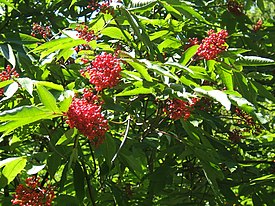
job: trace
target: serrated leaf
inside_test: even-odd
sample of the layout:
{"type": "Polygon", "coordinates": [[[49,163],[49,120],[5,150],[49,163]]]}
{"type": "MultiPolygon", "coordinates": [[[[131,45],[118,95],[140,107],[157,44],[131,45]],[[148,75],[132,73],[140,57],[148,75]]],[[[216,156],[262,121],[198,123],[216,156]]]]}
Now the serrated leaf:
{"type": "Polygon", "coordinates": [[[255,56],[240,56],[240,57],[236,59],[235,63],[236,65],[247,66],[262,66],[271,65],[275,64],[275,61],[271,59],[255,56]]]}
{"type": "Polygon", "coordinates": [[[50,92],[43,86],[39,84],[36,85],[39,96],[41,101],[48,110],[49,108],[49,110],[54,112],[55,113],[59,113],[61,112],[57,105],[55,97],[53,96],[51,92],[50,92]]]}
{"type": "Polygon", "coordinates": [[[13,181],[16,176],[23,170],[25,166],[27,161],[26,157],[19,157],[21,158],[17,158],[10,162],[6,164],[2,171],[2,175],[7,179],[7,184],[8,184],[12,181],[13,181]]]}
{"type": "Polygon", "coordinates": [[[0,43],[0,50],[2,54],[10,63],[10,65],[11,63],[14,69],[16,66],[16,62],[15,55],[14,55],[12,47],[8,44],[3,44],[1,45],[0,43]]]}

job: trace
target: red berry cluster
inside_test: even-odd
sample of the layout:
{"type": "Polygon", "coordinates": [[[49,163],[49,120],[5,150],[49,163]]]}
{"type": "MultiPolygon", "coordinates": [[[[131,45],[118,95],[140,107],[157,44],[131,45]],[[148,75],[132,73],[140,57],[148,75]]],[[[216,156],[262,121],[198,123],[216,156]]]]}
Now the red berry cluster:
{"type": "Polygon", "coordinates": [[[221,30],[220,32],[216,33],[215,34],[214,30],[210,30],[209,32],[208,30],[208,36],[210,36],[202,40],[202,42],[199,47],[197,53],[197,55],[207,60],[214,59],[216,58],[218,54],[225,50],[227,48],[225,45],[226,42],[225,41],[228,35],[228,32],[225,30],[221,30]]]}
{"type": "Polygon", "coordinates": [[[32,30],[32,31],[31,35],[35,37],[38,35],[41,35],[45,40],[47,37],[51,37],[52,35],[52,33],[50,27],[48,26],[45,27],[40,25],[37,23],[33,23],[32,30]]]}
{"type": "Polygon", "coordinates": [[[98,145],[102,143],[105,138],[105,134],[109,129],[108,125],[108,121],[104,117],[104,116],[101,112],[103,102],[99,100],[97,96],[93,94],[91,90],[84,89],[84,93],[82,98],[78,98],[74,97],[72,102],[66,115],[68,119],[67,122],[71,128],[75,127],[84,135],[88,137],[88,138],[93,144],[98,145]]]}
{"type": "Polygon", "coordinates": [[[253,31],[255,32],[259,31],[262,27],[263,22],[262,19],[259,19],[255,25],[253,25],[253,31]]]}
{"type": "Polygon", "coordinates": [[[96,91],[100,91],[106,88],[110,88],[115,86],[118,84],[120,77],[121,68],[119,59],[111,54],[109,54],[105,52],[101,54],[96,56],[94,60],[91,63],[86,69],[82,70],[81,71],[81,76],[89,78],[89,82],[95,86],[96,91]]]}
{"type": "Polygon", "coordinates": [[[186,50],[190,47],[194,45],[199,45],[200,43],[198,39],[199,38],[189,38],[188,41],[189,42],[185,45],[184,50],[186,50]]]}
{"type": "MultiPolygon", "coordinates": [[[[2,82],[8,80],[12,78],[18,78],[19,76],[19,75],[15,70],[15,68],[11,68],[11,66],[9,65],[7,65],[5,70],[0,73],[0,82],[2,82]]],[[[0,96],[2,96],[4,92],[4,88],[0,88],[0,96]]]]}
{"type": "Polygon", "coordinates": [[[88,4],[87,8],[89,8],[93,11],[100,9],[99,10],[99,11],[105,14],[112,14],[112,15],[114,14],[114,10],[113,7],[110,6],[110,3],[113,1],[109,0],[103,1],[99,3],[97,0],[91,0],[88,4]]]}
{"type": "Polygon", "coordinates": [[[25,185],[21,184],[18,185],[16,189],[16,193],[11,201],[13,205],[28,206],[51,206],[52,202],[55,197],[54,191],[50,184],[45,187],[41,186],[41,183],[39,182],[40,178],[38,177],[33,176],[26,179],[26,183],[25,185]]]}
{"type": "Polygon", "coordinates": [[[243,13],[243,4],[239,3],[238,0],[228,0],[227,5],[228,11],[236,15],[242,15],[243,13]]]}
{"type": "Polygon", "coordinates": [[[193,108],[195,105],[199,100],[198,98],[192,98],[190,103],[179,99],[170,99],[166,101],[166,107],[163,108],[163,111],[168,115],[170,119],[177,120],[183,117],[185,121],[186,120],[191,116],[191,114],[192,110],[193,112],[193,108]]]}
{"type": "Polygon", "coordinates": [[[86,25],[80,25],[78,26],[74,29],[78,32],[77,35],[78,37],[85,40],[85,41],[90,42],[92,40],[97,39],[97,37],[94,33],[94,30],[89,30],[89,27],[86,25]]]}

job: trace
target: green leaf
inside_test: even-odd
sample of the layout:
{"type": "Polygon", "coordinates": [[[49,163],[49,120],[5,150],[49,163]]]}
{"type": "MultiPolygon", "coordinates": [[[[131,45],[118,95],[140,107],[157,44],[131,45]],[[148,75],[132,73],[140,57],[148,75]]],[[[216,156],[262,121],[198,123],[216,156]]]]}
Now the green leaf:
{"type": "Polygon", "coordinates": [[[5,164],[5,166],[2,171],[2,176],[4,176],[5,177],[7,181],[6,184],[8,184],[12,181],[13,181],[16,176],[23,170],[25,166],[27,161],[26,157],[20,157],[12,160],[5,164]]]}
{"type": "Polygon", "coordinates": [[[104,140],[103,144],[100,145],[100,150],[101,148],[104,157],[109,167],[110,170],[111,168],[111,161],[114,155],[115,155],[116,149],[116,145],[114,140],[112,136],[108,135],[107,136],[105,140],[104,140]]]}
{"type": "Polygon", "coordinates": [[[219,76],[220,77],[222,81],[225,85],[228,90],[232,90],[234,89],[233,80],[233,75],[232,70],[228,70],[223,67],[219,64],[215,64],[216,71],[219,76]]]}
{"type": "Polygon", "coordinates": [[[259,9],[260,9],[262,13],[265,13],[265,9],[264,2],[263,0],[257,0],[257,5],[259,9]]]}
{"type": "Polygon", "coordinates": [[[33,87],[34,81],[32,79],[26,78],[20,78],[18,79],[17,80],[17,81],[20,85],[22,88],[26,89],[27,92],[32,96],[33,91],[33,87]]]}
{"type": "Polygon", "coordinates": [[[12,47],[8,44],[0,44],[0,50],[2,54],[10,63],[10,65],[11,63],[14,69],[16,66],[16,62],[15,55],[14,55],[12,47]]]}
{"type": "Polygon", "coordinates": [[[199,45],[194,45],[190,47],[189,47],[184,53],[180,60],[180,62],[184,67],[196,53],[199,47],[199,45]]]}
{"type": "Polygon", "coordinates": [[[131,155],[127,154],[126,154],[121,151],[122,152],[118,153],[118,156],[121,161],[126,166],[135,174],[138,175],[138,174],[142,174],[142,169],[141,165],[142,165],[140,161],[138,159],[131,155]]]}
{"type": "Polygon", "coordinates": [[[39,96],[41,101],[48,110],[49,108],[49,110],[54,112],[55,113],[59,113],[61,112],[57,105],[55,97],[43,86],[42,86],[39,84],[36,85],[39,96]]]}
{"type": "Polygon", "coordinates": [[[143,25],[139,20],[136,15],[133,14],[127,10],[123,8],[121,8],[121,14],[126,18],[137,36],[142,43],[143,41],[143,43],[148,50],[150,55],[151,59],[153,59],[153,55],[157,52],[157,48],[155,48],[150,40],[148,35],[143,25]]]}
{"type": "Polygon", "coordinates": [[[85,44],[87,43],[85,40],[79,39],[76,40],[68,37],[69,38],[66,38],[56,39],[45,43],[31,51],[32,52],[36,53],[40,53],[40,59],[42,59],[50,54],[63,49],[70,49],[78,45],[85,44]]]}
{"type": "Polygon", "coordinates": [[[167,48],[177,49],[182,46],[182,45],[178,39],[174,38],[168,38],[166,39],[158,45],[158,48],[160,52],[162,52],[167,48]]]}
{"type": "Polygon", "coordinates": [[[0,88],[2,88],[14,82],[14,80],[5,80],[7,81],[0,82],[0,88]]]}
{"type": "Polygon", "coordinates": [[[78,1],[76,0],[72,0],[70,5],[69,8],[69,9],[78,1]]]}
{"type": "Polygon", "coordinates": [[[116,95],[117,96],[130,96],[135,95],[146,94],[150,94],[154,93],[154,89],[153,88],[137,87],[139,88],[130,89],[130,90],[127,88],[121,92],[116,95]]]}
{"type": "Polygon", "coordinates": [[[17,91],[19,87],[18,83],[16,82],[14,82],[8,86],[4,93],[4,95],[5,97],[0,100],[0,102],[4,101],[11,98],[17,91]]]}
{"type": "Polygon", "coordinates": [[[208,91],[201,88],[195,88],[194,91],[196,91],[196,92],[204,94],[216,100],[222,104],[227,110],[230,110],[231,104],[231,103],[226,94],[223,92],[219,90],[212,90],[208,91]]]}
{"type": "Polygon", "coordinates": [[[78,197],[79,203],[80,201],[81,203],[85,196],[85,192],[84,187],[85,185],[84,180],[85,182],[84,175],[85,177],[83,170],[81,166],[78,162],[76,162],[73,168],[73,179],[74,187],[76,194],[77,199],[78,197]]]}
{"type": "Polygon", "coordinates": [[[0,113],[0,122],[5,122],[0,125],[0,132],[6,132],[5,134],[10,132],[19,127],[22,126],[29,124],[42,119],[50,119],[59,116],[48,110],[42,109],[38,107],[34,106],[22,106],[10,110],[6,110],[6,111],[0,113]]]}
{"type": "Polygon", "coordinates": [[[36,38],[30,35],[19,33],[6,33],[2,35],[4,36],[0,36],[0,40],[14,44],[20,45],[24,45],[35,44],[39,42],[43,42],[43,40],[36,38]]]}
{"type": "Polygon", "coordinates": [[[49,88],[54,89],[58,91],[64,91],[64,89],[62,85],[56,84],[52,82],[44,81],[40,81],[35,83],[38,84],[42,86],[48,87],[49,88]]]}
{"type": "Polygon", "coordinates": [[[0,0],[0,3],[2,3],[9,7],[10,7],[18,11],[18,10],[13,4],[6,0],[0,0]]]}
{"type": "Polygon", "coordinates": [[[70,96],[64,99],[64,100],[59,103],[59,107],[61,112],[67,112],[72,102],[72,96],[70,96]]]}
{"type": "Polygon", "coordinates": [[[124,30],[124,34],[119,28],[115,27],[108,27],[104,28],[101,32],[101,34],[102,34],[109,37],[113,39],[125,40],[126,42],[129,38],[129,40],[132,40],[132,37],[127,30],[124,30]],[[125,33],[127,36],[126,38],[124,35],[125,33]]]}
{"type": "Polygon", "coordinates": [[[61,206],[79,206],[80,204],[78,200],[76,199],[78,198],[73,197],[73,196],[61,194],[62,195],[60,195],[55,199],[56,205],[61,206]]]}
{"type": "Polygon", "coordinates": [[[139,61],[145,64],[147,68],[161,75],[163,75],[163,77],[167,77],[171,78],[175,80],[178,80],[178,77],[169,71],[168,69],[157,64],[152,62],[145,59],[143,59],[139,60],[139,61]]]}
{"type": "Polygon", "coordinates": [[[264,86],[259,83],[255,81],[251,80],[251,83],[256,87],[258,91],[257,91],[259,95],[260,96],[261,96],[270,100],[274,102],[275,102],[275,98],[273,94],[272,96],[272,93],[267,90],[264,86]]]}
{"type": "Polygon", "coordinates": [[[143,64],[137,60],[133,59],[124,59],[124,60],[140,73],[144,79],[150,82],[153,82],[153,80],[149,73],[148,74],[147,68],[143,65],[145,64],[143,64]]]}
{"type": "Polygon", "coordinates": [[[235,63],[236,65],[247,66],[259,66],[274,65],[275,63],[275,61],[271,59],[255,56],[240,56],[240,57],[236,59],[235,63]]]}
{"type": "Polygon", "coordinates": [[[33,165],[32,168],[27,171],[28,176],[29,175],[33,175],[36,174],[40,171],[44,169],[46,165],[44,164],[42,165],[33,165]]]}

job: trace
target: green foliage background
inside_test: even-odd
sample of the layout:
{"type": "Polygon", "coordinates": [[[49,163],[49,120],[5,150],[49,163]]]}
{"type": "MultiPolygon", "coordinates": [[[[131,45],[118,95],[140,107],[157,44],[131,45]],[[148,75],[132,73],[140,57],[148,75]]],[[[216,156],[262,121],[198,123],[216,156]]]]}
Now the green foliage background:
{"type": "Polygon", "coordinates": [[[83,0],[57,0],[53,1],[13,0],[0,0],[1,15],[0,32],[0,64],[2,71],[9,63],[20,73],[20,78],[0,83],[0,88],[5,87],[5,94],[0,101],[0,150],[1,154],[0,159],[0,203],[4,206],[11,205],[10,201],[17,185],[30,175],[37,174],[54,184],[57,196],[53,205],[242,205],[275,205],[274,192],[275,167],[274,156],[274,108],[274,71],[275,32],[274,21],[274,3],[261,0],[254,1],[248,0],[239,1],[243,6],[243,15],[237,15],[227,10],[227,2],[222,0],[206,1],[199,0],[187,1],[172,0],[168,1],[124,1],[118,4],[113,15],[93,12],[87,8],[88,2],[83,0]],[[75,129],[70,129],[66,123],[63,113],[67,111],[72,99],[72,95],[89,85],[88,80],[81,77],[79,70],[83,68],[80,58],[84,57],[92,59],[102,51],[113,53],[119,48],[119,56],[123,61],[122,79],[116,87],[104,91],[100,94],[104,100],[105,117],[109,120],[110,129],[103,144],[96,148],[75,129]],[[184,50],[189,38],[198,37],[200,40],[207,36],[206,32],[211,29],[218,30],[225,29],[230,33],[227,42],[229,48],[215,60],[194,60],[198,45],[184,50]],[[187,101],[194,96],[208,100],[209,105],[200,105],[208,108],[204,110],[196,108],[189,119],[173,121],[167,118],[162,111],[165,100],[174,97],[187,101]],[[89,42],[90,50],[84,50],[76,54],[73,48],[87,42],[81,39],[76,38],[74,30],[78,24],[84,22],[99,35],[99,39],[89,42]],[[33,22],[50,25],[54,35],[49,39],[30,36],[33,22]],[[236,107],[244,111],[257,124],[250,126],[234,112],[236,107]],[[228,138],[233,131],[241,131],[243,138],[236,143],[228,138]],[[252,31],[254,26],[260,17],[263,21],[263,27],[257,32],[252,31]]]}

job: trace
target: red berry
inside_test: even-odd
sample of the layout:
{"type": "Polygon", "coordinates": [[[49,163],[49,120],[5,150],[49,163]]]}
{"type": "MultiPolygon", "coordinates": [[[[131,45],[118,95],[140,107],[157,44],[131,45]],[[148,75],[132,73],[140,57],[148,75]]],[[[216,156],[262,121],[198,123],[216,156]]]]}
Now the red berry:
{"type": "Polygon", "coordinates": [[[93,94],[90,90],[84,89],[84,93],[82,98],[74,98],[72,102],[66,115],[68,119],[67,122],[71,128],[76,127],[83,135],[88,137],[91,142],[97,145],[101,143],[105,139],[105,134],[108,130],[108,122],[101,113],[102,103],[97,96],[93,94]]]}
{"type": "Polygon", "coordinates": [[[93,60],[89,66],[84,70],[80,71],[82,76],[89,78],[89,82],[94,85],[95,85],[95,90],[100,91],[106,88],[110,88],[115,86],[118,84],[120,77],[121,68],[119,59],[118,59],[114,56],[112,54],[108,54],[104,52],[101,54],[96,56],[95,60],[93,60]]]}
{"type": "Polygon", "coordinates": [[[39,183],[40,178],[38,177],[33,176],[26,179],[26,181],[25,185],[21,184],[18,185],[16,189],[16,193],[11,201],[13,205],[28,206],[51,206],[52,202],[55,197],[54,191],[51,185],[43,186],[42,187],[40,181],[39,183]]]}
{"type": "Polygon", "coordinates": [[[216,33],[214,33],[214,30],[207,31],[209,36],[202,40],[202,42],[199,47],[197,53],[197,55],[207,60],[214,59],[216,58],[218,54],[219,54],[226,49],[225,43],[226,43],[225,41],[228,35],[227,31],[225,30],[221,30],[220,32],[216,33]]]}

